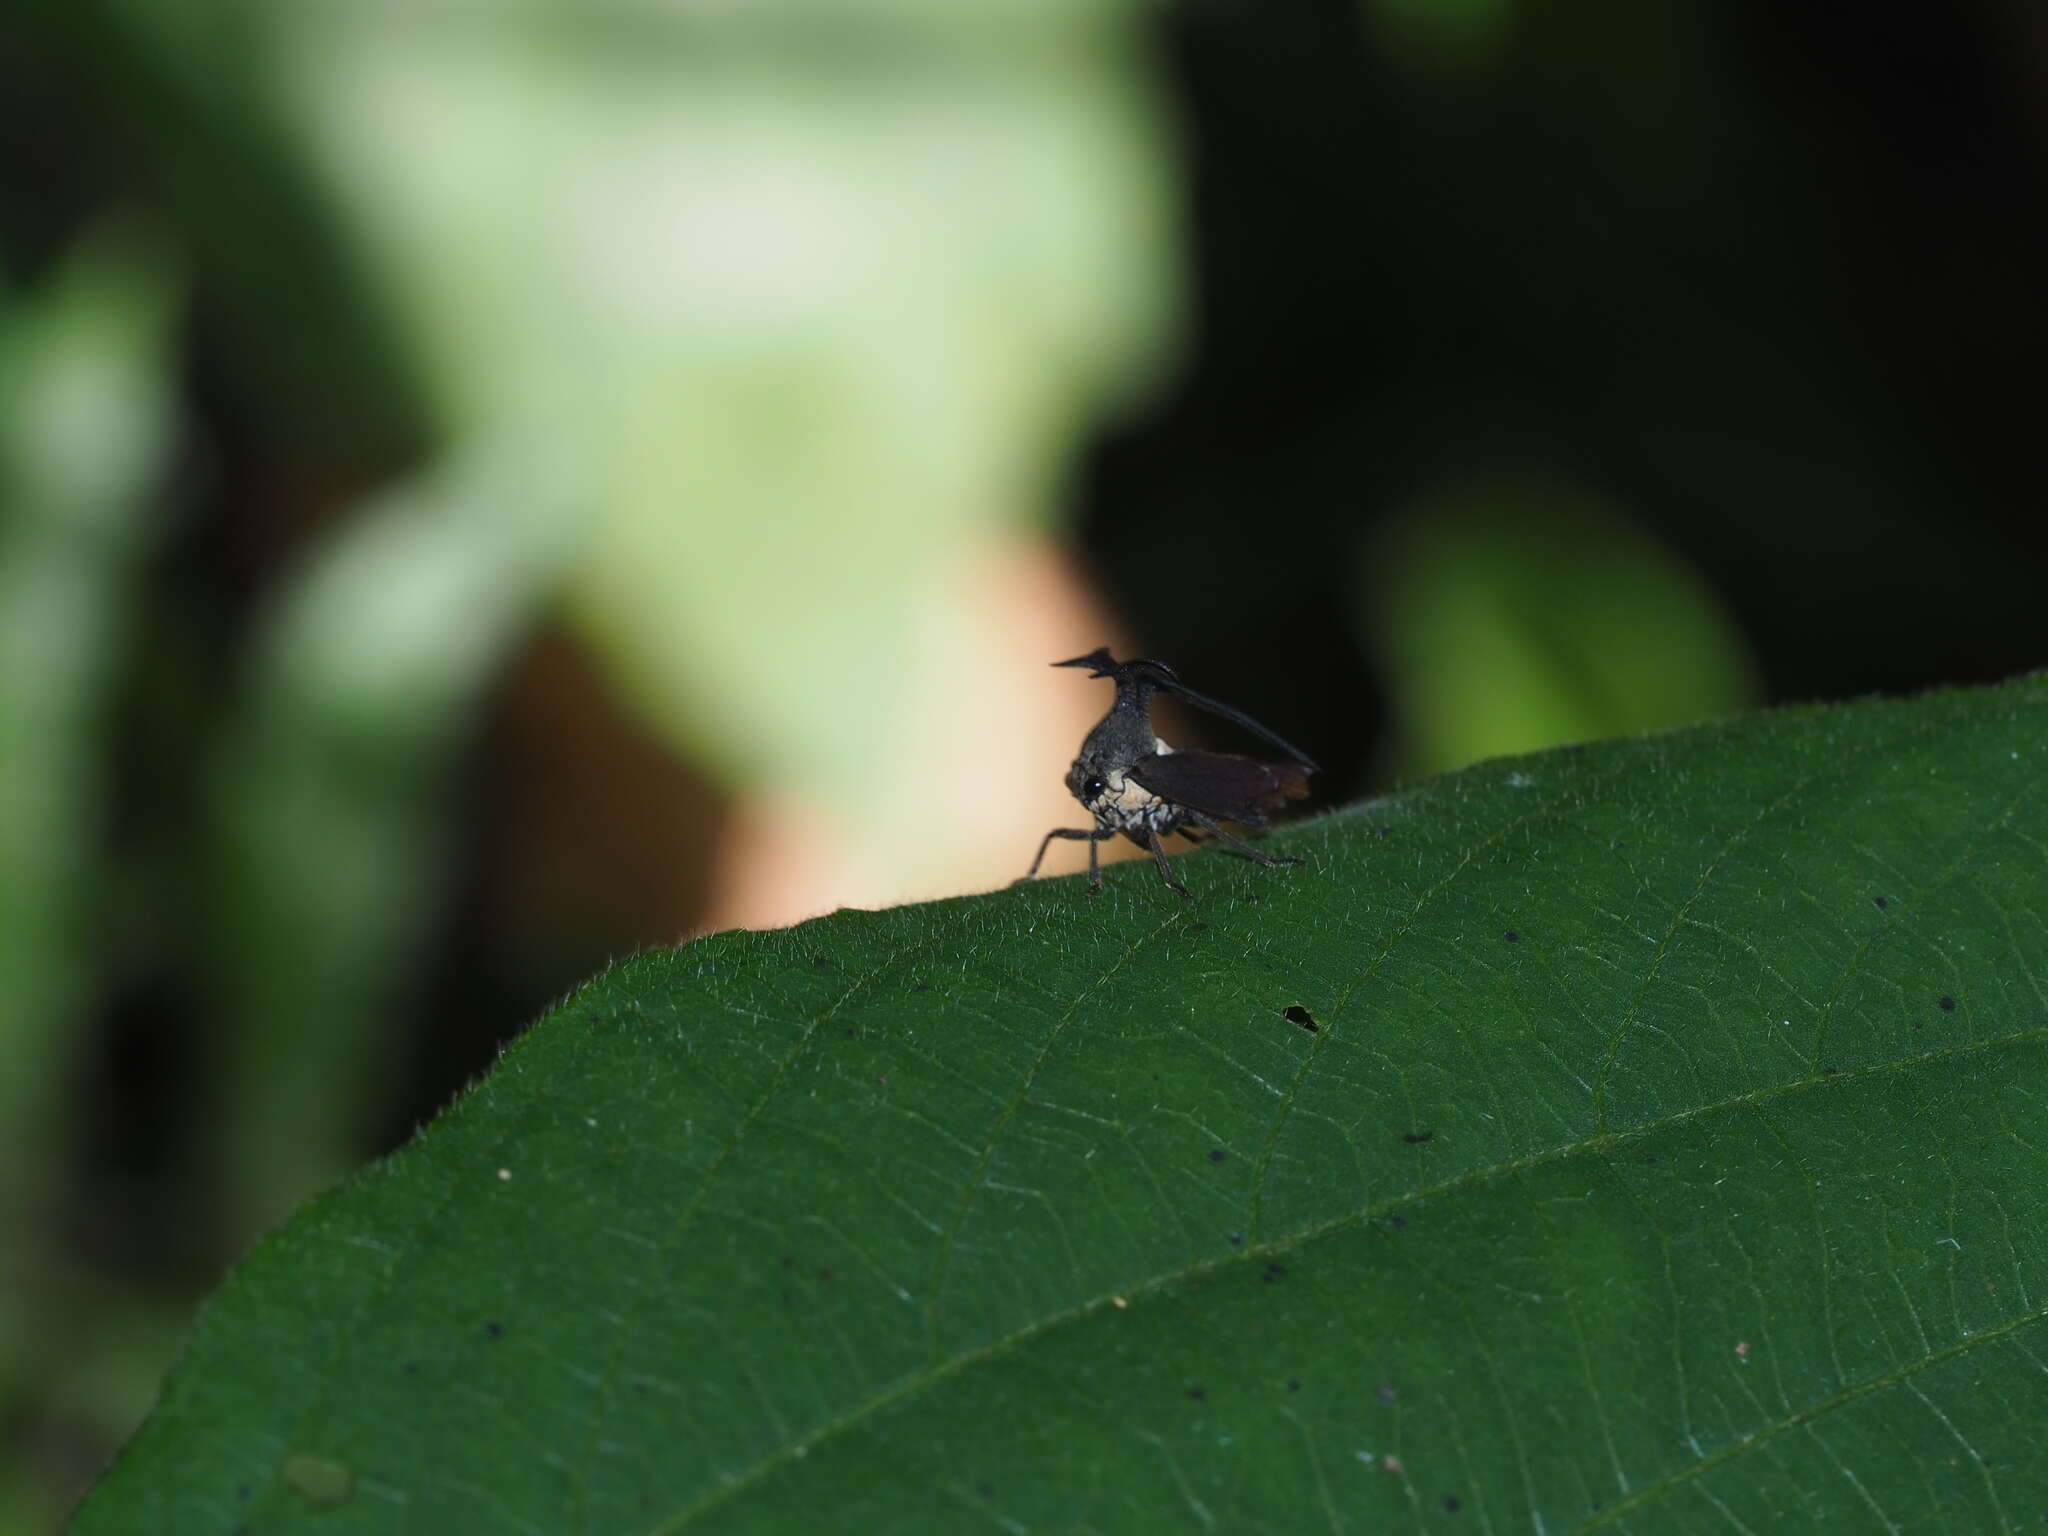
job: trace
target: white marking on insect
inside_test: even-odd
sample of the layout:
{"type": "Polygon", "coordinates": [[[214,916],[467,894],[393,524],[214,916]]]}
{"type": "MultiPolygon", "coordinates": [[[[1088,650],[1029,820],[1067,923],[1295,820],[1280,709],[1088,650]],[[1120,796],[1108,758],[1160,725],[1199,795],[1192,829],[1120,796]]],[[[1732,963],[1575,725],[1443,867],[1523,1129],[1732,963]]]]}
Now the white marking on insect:
{"type": "MultiPolygon", "coordinates": [[[[1104,776],[1104,790],[1084,805],[1100,826],[1114,831],[1127,831],[1148,828],[1161,832],[1173,830],[1184,817],[1181,809],[1139,784],[1125,772],[1113,771],[1104,776]]],[[[1161,752],[1170,752],[1170,748],[1155,739],[1155,745],[1161,752]]]]}

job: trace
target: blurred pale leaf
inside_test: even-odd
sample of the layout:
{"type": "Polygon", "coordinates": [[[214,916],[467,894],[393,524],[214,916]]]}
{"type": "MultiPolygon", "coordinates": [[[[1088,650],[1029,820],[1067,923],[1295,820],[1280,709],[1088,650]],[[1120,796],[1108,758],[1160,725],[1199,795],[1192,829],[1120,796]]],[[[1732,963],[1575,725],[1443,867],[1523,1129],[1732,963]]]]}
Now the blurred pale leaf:
{"type": "Polygon", "coordinates": [[[208,1312],[152,1419],[82,1512],[77,1532],[1032,1530],[2015,1530],[2048,1512],[2040,1327],[2048,1317],[2048,1144],[2034,1131],[2048,1076],[2048,906],[2041,877],[2048,683],[1799,712],[1491,764],[1279,835],[1309,867],[1271,872],[1214,853],[1185,860],[1192,904],[1126,865],[1091,902],[1075,880],[702,942],[626,962],[562,1005],[409,1150],[310,1208],[260,1248],[208,1312]]]}
{"type": "Polygon", "coordinates": [[[282,101],[423,362],[446,433],[575,444],[588,470],[585,537],[568,581],[570,618],[610,665],[623,696],[729,782],[826,806],[879,847],[903,847],[932,814],[930,791],[901,769],[930,710],[929,664],[964,643],[952,585],[993,539],[1046,521],[1075,435],[1159,364],[1174,304],[1166,179],[1133,7],[1118,0],[942,6],[874,0],[751,6],[362,5],[328,1],[278,10],[273,35],[282,101]]]}

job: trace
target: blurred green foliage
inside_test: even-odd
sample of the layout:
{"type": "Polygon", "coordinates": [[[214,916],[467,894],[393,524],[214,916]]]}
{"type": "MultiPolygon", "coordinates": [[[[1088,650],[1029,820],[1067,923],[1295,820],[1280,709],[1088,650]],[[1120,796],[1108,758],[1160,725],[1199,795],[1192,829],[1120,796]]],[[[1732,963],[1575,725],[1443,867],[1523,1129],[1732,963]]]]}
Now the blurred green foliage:
{"type": "Polygon", "coordinates": [[[1743,641],[1695,574],[1616,511],[1571,485],[1526,475],[1465,481],[1423,498],[1382,528],[1365,557],[1371,649],[1382,658],[1400,728],[1400,774],[1410,779],[1545,745],[1640,733],[1734,712],[1755,700],[1743,641]]]}
{"type": "Polygon", "coordinates": [[[222,1228],[213,1239],[231,1247],[273,1223],[359,1158],[365,1124],[400,1045],[389,1026],[407,967],[417,965],[445,887],[450,858],[451,769],[476,728],[484,688],[540,613],[560,572],[566,531],[540,510],[567,499],[529,456],[449,454],[434,471],[364,505],[320,539],[253,628],[230,715],[212,743],[205,810],[205,1014],[213,1033],[206,1083],[207,1179],[222,1228]]]}
{"type": "Polygon", "coordinates": [[[49,1171],[42,1159],[24,1154],[48,1141],[66,1019],[84,1002],[92,980],[86,959],[107,894],[91,852],[104,837],[108,790],[101,753],[140,573],[158,529],[153,506],[175,427],[176,403],[168,370],[178,282],[135,231],[104,225],[85,237],[37,288],[0,297],[0,618],[0,671],[9,681],[0,702],[0,758],[7,766],[6,794],[0,798],[0,972],[7,980],[11,1003],[0,1015],[0,1174],[0,1200],[13,1212],[49,1171]]]}
{"type": "MultiPolygon", "coordinates": [[[[180,287],[175,267],[142,229],[108,221],[85,232],[35,286],[0,293],[0,679],[0,983],[7,1000],[0,1008],[0,1415],[17,1424],[43,1409],[36,1397],[52,1392],[51,1415],[75,1414],[88,1433],[116,1434],[151,1395],[151,1377],[171,1338],[166,1317],[121,1285],[78,1273],[70,1256],[47,1241],[66,1191],[67,1095],[83,1053],[77,1024],[104,1001],[105,955],[122,947],[123,891],[97,853],[109,835],[110,786],[105,754],[144,568],[160,529],[154,507],[178,418],[170,364],[180,287]]],[[[0,1461],[0,1528],[40,1528],[61,1511],[61,1494],[34,1453],[53,1449],[31,1440],[31,1456],[0,1461]]]]}

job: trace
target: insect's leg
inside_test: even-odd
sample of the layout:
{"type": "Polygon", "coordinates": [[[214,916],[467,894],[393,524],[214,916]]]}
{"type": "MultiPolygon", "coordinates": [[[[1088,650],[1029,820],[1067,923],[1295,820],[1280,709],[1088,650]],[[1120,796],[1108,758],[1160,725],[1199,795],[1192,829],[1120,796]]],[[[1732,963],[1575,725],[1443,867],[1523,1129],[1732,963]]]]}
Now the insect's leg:
{"type": "Polygon", "coordinates": [[[1164,883],[1183,898],[1190,898],[1190,892],[1175,878],[1170,864],[1156,833],[1148,828],[1145,833],[1144,842],[1153,855],[1164,883]]]}
{"type": "Polygon", "coordinates": [[[1301,866],[1306,861],[1296,858],[1278,858],[1267,854],[1231,834],[1201,813],[1190,810],[1188,814],[1197,824],[1225,845],[1268,867],[1301,866]]]}
{"type": "Polygon", "coordinates": [[[1091,873],[1099,885],[1099,875],[1096,871],[1096,844],[1105,834],[1098,829],[1075,829],[1057,828],[1047,833],[1027,873],[1017,883],[1034,878],[1052,841],[1056,839],[1069,840],[1087,839],[1090,844],[1091,873]]]}
{"type": "Polygon", "coordinates": [[[1099,846],[1102,841],[1113,834],[1097,827],[1090,834],[1088,840],[1090,883],[1088,889],[1089,896],[1099,894],[1101,883],[1101,874],[1099,862],[1099,846]]]}

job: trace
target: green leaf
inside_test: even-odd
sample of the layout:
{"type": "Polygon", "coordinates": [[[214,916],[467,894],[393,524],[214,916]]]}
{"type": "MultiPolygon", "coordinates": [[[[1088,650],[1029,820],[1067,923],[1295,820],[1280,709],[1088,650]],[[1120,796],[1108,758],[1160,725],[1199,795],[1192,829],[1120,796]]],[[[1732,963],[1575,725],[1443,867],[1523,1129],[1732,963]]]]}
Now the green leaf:
{"type": "Polygon", "coordinates": [[[2048,684],[1996,690],[1813,710],[1500,762],[1300,826],[1274,839],[1309,867],[1268,871],[1217,853],[1185,859],[1186,904],[1142,865],[1118,867],[1092,902],[1075,880],[702,942],[622,964],[545,1019],[413,1147],[309,1208],[259,1249],[208,1313],[153,1418],[83,1511],[79,1532],[1137,1531],[2005,1531],[2048,1515],[2047,1237],[2047,818],[2040,795],[2048,684]]]}
{"type": "Polygon", "coordinates": [[[1753,704],[1757,692],[1740,634],[1704,580],[1602,496],[1565,478],[1527,469],[1459,477],[1430,490],[1377,531],[1362,559],[1361,610],[1401,728],[1403,767],[1411,778],[1566,742],[1666,729],[1739,713],[1753,704]]]}

